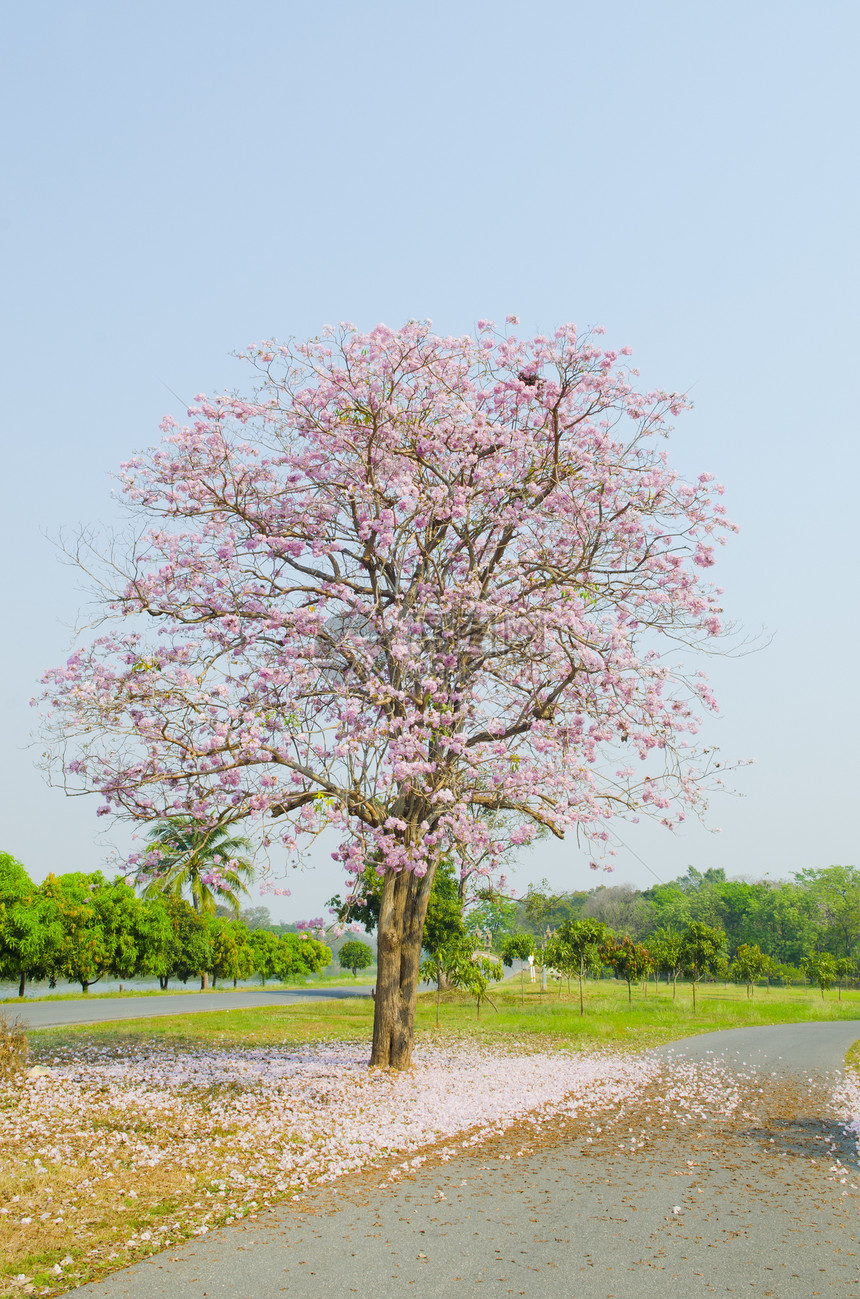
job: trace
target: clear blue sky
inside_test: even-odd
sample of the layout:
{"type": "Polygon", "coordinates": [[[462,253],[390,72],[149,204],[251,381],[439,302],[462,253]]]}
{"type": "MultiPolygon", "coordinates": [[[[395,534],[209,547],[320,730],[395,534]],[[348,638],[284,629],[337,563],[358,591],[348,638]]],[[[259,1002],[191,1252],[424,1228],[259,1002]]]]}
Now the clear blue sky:
{"type": "MultiPolygon", "coordinates": [[[[0,844],[34,873],[101,866],[107,853],[92,799],[72,800],[46,788],[27,747],[34,717],[27,705],[42,670],[63,660],[82,595],[42,534],[113,518],[109,473],[132,451],[156,440],[158,419],[195,394],[242,381],[231,351],[263,336],[307,335],[333,319],[367,325],[428,317],[445,333],[517,312],[528,330],[568,321],[605,324],[612,345],[630,344],[647,381],[691,391],[696,408],[680,422],[670,454],[683,470],[716,472],[741,531],[719,568],[728,610],[753,637],[764,626],[773,642],[757,655],[709,664],[724,711],[709,732],[727,755],[757,758],[736,782],[744,796],[713,808],[720,835],[621,829],[633,854],[619,857],[616,882],[673,878],[689,863],[757,876],[856,860],[857,716],[858,251],[857,74],[860,10],[854,3],[577,3],[328,3],[67,3],[32,0],[4,11],[0,241],[3,259],[0,429],[3,441],[0,844]]],[[[575,844],[525,854],[518,876],[579,888],[596,883],[575,844]]],[[[276,909],[289,918],[318,912],[339,881],[323,852],[317,870],[293,881],[294,901],[276,909]]]]}

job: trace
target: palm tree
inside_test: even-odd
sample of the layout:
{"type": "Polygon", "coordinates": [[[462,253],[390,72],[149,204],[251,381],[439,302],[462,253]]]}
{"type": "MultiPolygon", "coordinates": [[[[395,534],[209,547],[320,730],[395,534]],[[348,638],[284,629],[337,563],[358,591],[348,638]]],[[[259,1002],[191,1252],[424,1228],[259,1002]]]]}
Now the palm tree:
{"type": "Polygon", "coordinates": [[[227,826],[219,825],[208,828],[187,817],[176,816],[156,823],[147,836],[150,853],[155,852],[158,857],[157,873],[152,879],[146,874],[138,875],[138,884],[148,879],[143,891],[146,897],[168,894],[179,896],[188,888],[194,908],[199,913],[214,913],[217,901],[227,903],[238,916],[239,904],[238,893],[249,894],[245,881],[250,881],[254,874],[253,863],[243,855],[252,849],[247,839],[229,836],[227,826]],[[214,873],[221,877],[214,880],[205,878],[214,873]]]}

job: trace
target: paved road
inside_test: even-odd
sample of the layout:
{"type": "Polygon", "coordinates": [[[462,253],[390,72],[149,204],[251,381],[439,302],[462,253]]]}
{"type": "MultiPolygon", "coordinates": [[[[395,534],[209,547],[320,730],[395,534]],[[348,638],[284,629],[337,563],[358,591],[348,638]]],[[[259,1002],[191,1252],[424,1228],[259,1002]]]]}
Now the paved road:
{"type": "Polygon", "coordinates": [[[318,988],[288,991],[261,988],[250,991],[224,992],[213,991],[197,994],[165,994],[158,996],[91,999],[85,998],[59,1001],[23,1002],[15,1006],[3,1006],[3,1010],[21,1018],[28,1028],[40,1028],[125,1020],[144,1017],[294,1004],[302,1002],[371,995],[369,986],[331,988],[318,988]]]}
{"type": "Polygon", "coordinates": [[[737,1030],[690,1039],[662,1053],[699,1060],[725,1048],[725,1060],[747,1076],[752,1062],[761,1070],[744,1101],[760,1108],[754,1121],[669,1130],[637,1153],[619,1147],[638,1115],[629,1108],[587,1140],[583,1126],[549,1126],[539,1134],[510,1133],[467,1156],[426,1168],[391,1189],[379,1190],[380,1173],[315,1192],[301,1202],[216,1231],[72,1293],[90,1299],[173,1299],[348,1296],[372,1290],[374,1297],[527,1296],[531,1299],[687,1299],[701,1293],[789,1299],[855,1295],[860,1287],[860,1187],[855,1148],[828,1114],[823,1080],[839,1072],[847,1048],[860,1037],[860,1021],[737,1030]],[[847,1166],[834,1174],[834,1155],[847,1166]]]}
{"type": "Polygon", "coordinates": [[[860,1037],[860,1019],[826,1022],[789,1024],[754,1028],[741,1028],[704,1034],[667,1045],[656,1053],[664,1059],[678,1058],[701,1062],[719,1056],[729,1065],[741,1068],[747,1067],[806,1078],[843,1073],[846,1052],[860,1037]]]}

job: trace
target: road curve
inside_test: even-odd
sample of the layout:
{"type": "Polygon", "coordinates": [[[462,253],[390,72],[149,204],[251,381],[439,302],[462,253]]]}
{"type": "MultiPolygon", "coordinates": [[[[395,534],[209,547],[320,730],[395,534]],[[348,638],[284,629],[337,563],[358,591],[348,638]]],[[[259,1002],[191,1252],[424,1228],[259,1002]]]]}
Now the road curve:
{"type": "Polygon", "coordinates": [[[378,1173],[331,1186],[242,1223],[219,1229],[71,1293],[84,1299],[254,1299],[272,1294],[302,1299],[373,1292],[375,1299],[401,1299],[405,1292],[428,1299],[468,1296],[543,1299],[685,1299],[702,1294],[764,1296],[784,1299],[856,1295],[860,1274],[860,1183],[853,1148],[828,1112],[824,1077],[839,1073],[847,1047],[860,1036],[860,1020],[732,1031],[678,1041],[660,1053],[668,1058],[721,1062],[736,1072],[758,1114],[733,1124],[679,1124],[632,1152],[628,1125],[647,1123],[648,1098],[589,1129],[572,1125],[511,1132],[476,1151],[422,1169],[383,1190],[378,1173]]]}
{"type": "Polygon", "coordinates": [[[214,991],[172,995],[168,993],[149,997],[89,998],[35,1002],[23,1001],[17,1005],[6,1005],[1,1008],[11,1017],[19,1017],[29,1029],[101,1023],[169,1015],[255,1008],[325,1000],[370,996],[370,987],[359,986],[354,988],[342,987],[336,989],[312,988],[287,991],[263,988],[248,991],[228,992],[214,991]]]}
{"type": "Polygon", "coordinates": [[[838,1020],[738,1028],[708,1033],[672,1042],[654,1053],[664,1060],[681,1059],[702,1062],[719,1057],[729,1068],[754,1068],[802,1078],[827,1076],[844,1072],[845,1055],[854,1042],[860,1039],[860,1020],[838,1020]]]}

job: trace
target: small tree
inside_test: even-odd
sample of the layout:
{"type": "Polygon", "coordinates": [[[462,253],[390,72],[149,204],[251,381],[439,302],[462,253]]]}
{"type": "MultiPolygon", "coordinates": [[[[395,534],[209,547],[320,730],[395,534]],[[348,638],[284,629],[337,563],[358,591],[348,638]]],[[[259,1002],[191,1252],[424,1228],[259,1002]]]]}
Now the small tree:
{"type": "Polygon", "coordinates": [[[436,983],[436,1025],[440,1023],[440,1007],[443,985],[461,987],[463,982],[459,968],[473,959],[472,945],[467,936],[463,934],[452,937],[451,942],[438,944],[422,962],[419,968],[420,977],[424,980],[436,983]]]}
{"type": "Polygon", "coordinates": [[[566,921],[560,927],[555,938],[554,950],[556,958],[560,958],[565,965],[572,966],[579,981],[580,1013],[584,1016],[584,997],[583,982],[586,975],[601,968],[603,955],[611,938],[610,931],[604,923],[594,919],[587,918],[566,921]]]}
{"type": "Polygon", "coordinates": [[[253,955],[255,969],[260,977],[261,984],[265,986],[267,978],[276,976],[279,941],[278,935],[268,929],[258,928],[251,931],[249,942],[253,955]]]}
{"type": "Polygon", "coordinates": [[[725,934],[723,930],[708,926],[701,922],[690,922],[686,927],[682,936],[681,957],[682,966],[689,976],[692,984],[693,1004],[693,1012],[696,1012],[696,991],[698,983],[704,975],[718,973],[724,960],[725,934]]]}
{"type": "Polygon", "coordinates": [[[498,982],[502,977],[502,964],[494,958],[482,955],[473,954],[469,960],[465,960],[455,966],[449,977],[454,986],[473,995],[476,1000],[476,1018],[480,1017],[481,1004],[486,999],[497,1010],[488,993],[490,982],[498,982]]]}
{"type": "MultiPolygon", "coordinates": [[[[465,948],[468,944],[461,938],[450,944],[450,949],[440,946],[423,959],[419,969],[419,975],[422,980],[436,983],[436,1023],[438,1027],[440,1020],[440,1006],[443,983],[450,984],[450,977],[448,972],[454,958],[454,954],[461,946],[465,948]]],[[[466,953],[466,959],[471,959],[471,951],[466,953]]]]}
{"type": "Polygon", "coordinates": [[[646,976],[651,966],[651,956],[644,946],[637,944],[627,935],[620,940],[612,940],[608,945],[606,951],[607,963],[612,966],[617,976],[625,980],[628,987],[628,1002],[632,1005],[632,985],[646,976]]]}
{"type": "Polygon", "coordinates": [[[451,986],[476,997],[476,1017],[480,1017],[480,1007],[483,1000],[488,1000],[497,1009],[488,995],[490,981],[498,981],[502,976],[502,964],[493,958],[475,954],[468,937],[454,939],[447,947],[441,948],[424,961],[420,968],[421,977],[428,980],[435,980],[437,984],[436,1021],[438,1026],[442,984],[443,980],[451,986]]]}
{"type": "Polygon", "coordinates": [[[184,984],[192,977],[199,977],[212,966],[212,954],[211,937],[207,923],[184,898],[174,894],[152,900],[148,905],[161,907],[166,914],[171,930],[171,938],[152,965],[152,971],[157,975],[161,989],[166,991],[170,978],[176,978],[184,984]]]}
{"type": "Polygon", "coordinates": [[[503,937],[501,951],[503,964],[509,968],[517,958],[520,962],[521,968],[521,1002],[524,1006],[524,969],[529,957],[534,954],[535,946],[534,937],[530,934],[522,932],[503,937]]]}
{"type": "Polygon", "coordinates": [[[319,973],[332,963],[333,956],[330,948],[307,933],[285,933],[280,936],[275,972],[277,977],[283,981],[302,980],[309,974],[319,973]]]}
{"type": "Polygon", "coordinates": [[[730,975],[734,980],[745,984],[748,999],[753,996],[754,984],[757,979],[764,977],[768,967],[768,959],[756,944],[743,944],[738,947],[735,958],[730,967],[730,975]]]}
{"type": "Polygon", "coordinates": [[[338,961],[342,969],[349,969],[356,978],[359,970],[365,969],[372,965],[374,961],[373,950],[365,943],[358,940],[349,940],[343,944],[338,954],[338,961]]]}
{"type": "Polygon", "coordinates": [[[571,948],[559,938],[558,933],[549,933],[545,940],[542,951],[542,957],[545,967],[556,974],[559,983],[558,994],[561,999],[565,978],[568,982],[568,986],[570,990],[570,980],[576,975],[577,963],[575,954],[571,948]]]}
{"type": "Polygon", "coordinates": [[[818,986],[820,990],[822,1001],[824,998],[824,992],[832,987],[837,978],[837,960],[829,952],[814,952],[804,957],[799,966],[809,982],[818,986]]]}
{"type": "Polygon", "coordinates": [[[838,998],[841,1002],[841,991],[844,983],[849,980],[856,978],[857,972],[856,962],[852,959],[847,957],[843,957],[836,960],[836,979],[838,991],[838,998]]]}
{"type": "Polygon", "coordinates": [[[682,934],[670,928],[664,928],[656,931],[649,941],[649,946],[656,968],[665,972],[666,976],[672,980],[673,1002],[676,998],[676,989],[677,979],[682,970],[682,934]]]}
{"type": "Polygon", "coordinates": [[[250,932],[240,920],[225,921],[219,918],[210,921],[212,936],[212,959],[213,987],[217,986],[217,978],[232,978],[234,987],[238,985],[238,980],[248,978],[254,971],[253,949],[250,943],[250,932]]]}

